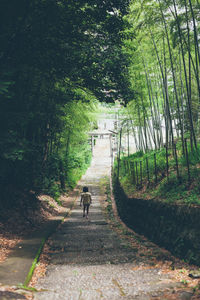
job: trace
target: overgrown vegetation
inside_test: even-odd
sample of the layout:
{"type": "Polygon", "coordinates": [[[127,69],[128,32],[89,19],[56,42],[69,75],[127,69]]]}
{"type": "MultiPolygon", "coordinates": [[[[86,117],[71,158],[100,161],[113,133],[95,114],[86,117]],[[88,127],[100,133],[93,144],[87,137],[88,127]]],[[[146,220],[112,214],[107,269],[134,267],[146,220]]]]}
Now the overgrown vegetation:
{"type": "MultiPolygon", "coordinates": [[[[74,186],[90,162],[90,148],[86,132],[96,125],[90,114],[95,108],[96,101],[111,103],[115,101],[126,104],[123,114],[124,122],[115,130],[132,132],[136,150],[144,152],[149,158],[149,172],[153,170],[153,151],[157,149],[158,173],[157,181],[161,182],[165,156],[164,145],[168,148],[175,148],[177,138],[179,142],[178,164],[183,165],[183,173],[187,154],[185,137],[190,150],[190,164],[196,164],[195,153],[198,153],[198,140],[200,129],[199,115],[200,89],[199,10],[199,2],[190,0],[157,0],[153,2],[148,0],[131,1],[127,0],[99,1],[33,0],[25,1],[2,0],[0,6],[0,23],[1,27],[0,40],[0,109],[1,113],[0,124],[0,181],[1,203],[16,201],[19,196],[14,194],[23,191],[47,192],[57,199],[61,191],[74,186]]],[[[199,171],[191,167],[191,180],[199,171]]],[[[174,163],[169,154],[169,168],[173,169],[174,163]]],[[[187,181],[182,174],[182,182],[187,181]]],[[[116,112],[110,108],[110,114],[116,112]]]]}
{"type": "Polygon", "coordinates": [[[127,121],[124,127],[128,127],[134,138],[137,151],[141,151],[147,152],[152,149],[161,149],[164,145],[170,147],[176,143],[176,139],[180,138],[182,153],[186,155],[185,142],[185,137],[190,141],[191,147],[197,150],[198,139],[200,131],[199,120],[200,82],[199,74],[200,70],[199,27],[200,23],[199,14],[200,6],[199,1],[185,0],[164,0],[148,1],[139,0],[131,2],[129,13],[127,17],[130,25],[126,32],[134,34],[130,39],[130,35],[124,41],[124,52],[131,57],[131,62],[129,66],[129,74],[131,83],[135,92],[133,100],[129,102],[125,111],[127,121]]]}
{"type": "MultiPolygon", "coordinates": [[[[141,151],[135,153],[127,157],[123,157],[120,162],[119,175],[119,179],[123,187],[129,195],[135,195],[136,197],[147,198],[154,198],[172,203],[179,203],[196,204],[200,205],[200,198],[199,194],[200,190],[200,184],[199,180],[200,172],[200,147],[195,151],[189,147],[189,143],[187,144],[188,154],[188,164],[186,157],[182,155],[181,147],[181,143],[177,143],[176,149],[168,149],[168,152],[165,148],[158,150],[152,150],[145,153],[141,151]]],[[[115,172],[117,172],[117,161],[115,164],[115,172]]]]}
{"type": "Polygon", "coordinates": [[[128,0],[98,2],[94,1],[38,0],[23,1],[2,0],[0,4],[0,24],[1,28],[0,39],[0,138],[0,192],[1,196],[0,205],[13,205],[20,197],[20,193],[32,191],[38,193],[45,192],[57,199],[61,191],[73,187],[87,167],[91,157],[87,133],[93,126],[94,121],[90,114],[95,108],[95,102],[99,101],[112,102],[116,97],[124,101],[128,99],[127,58],[121,51],[122,39],[122,32],[125,27],[123,16],[127,13],[128,0]]]}

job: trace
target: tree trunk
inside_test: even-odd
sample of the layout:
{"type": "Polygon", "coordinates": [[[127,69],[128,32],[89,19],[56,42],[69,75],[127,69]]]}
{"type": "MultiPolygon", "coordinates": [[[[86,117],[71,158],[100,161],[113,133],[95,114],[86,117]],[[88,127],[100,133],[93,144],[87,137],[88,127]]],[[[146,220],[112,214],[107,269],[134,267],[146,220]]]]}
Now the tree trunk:
{"type": "MultiPolygon", "coordinates": [[[[182,148],[183,156],[185,152],[184,149],[184,137],[182,129],[182,124],[180,112],[179,102],[177,90],[176,81],[175,72],[174,67],[172,54],[170,42],[168,33],[167,26],[164,15],[160,4],[160,9],[164,26],[167,40],[168,47],[170,58],[171,69],[172,73],[174,89],[176,101],[178,113],[178,116],[181,132],[182,148]]],[[[174,141],[172,141],[172,146],[174,143],[174,141]]],[[[159,4],[160,2],[160,0],[159,0],[159,4]]]]}
{"type": "MultiPolygon", "coordinates": [[[[194,141],[195,147],[197,149],[196,137],[195,134],[193,122],[192,110],[191,105],[191,101],[190,97],[188,81],[187,74],[186,64],[185,60],[185,56],[183,47],[183,43],[181,30],[178,16],[177,12],[176,3],[175,5],[175,0],[173,0],[174,10],[175,10],[176,22],[178,29],[178,30],[180,41],[181,50],[182,54],[183,66],[184,70],[185,80],[187,95],[188,112],[188,116],[190,124],[190,131],[192,136],[191,139],[192,140],[194,141]]],[[[191,145],[192,147],[192,144],[191,145]]]]}

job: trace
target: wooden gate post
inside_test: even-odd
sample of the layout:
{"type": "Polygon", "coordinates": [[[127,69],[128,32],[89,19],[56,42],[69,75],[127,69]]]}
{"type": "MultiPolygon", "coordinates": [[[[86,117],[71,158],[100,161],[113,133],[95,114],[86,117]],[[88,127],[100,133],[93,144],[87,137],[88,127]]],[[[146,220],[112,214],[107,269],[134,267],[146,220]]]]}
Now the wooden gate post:
{"type": "Polygon", "coordinates": [[[149,187],[150,181],[149,170],[148,157],[146,157],[146,167],[147,173],[148,185],[149,187]]]}
{"type": "Polygon", "coordinates": [[[177,153],[176,144],[174,144],[174,152],[175,156],[176,166],[177,178],[179,181],[180,176],[179,173],[178,160],[177,153]]]}
{"type": "Polygon", "coordinates": [[[187,140],[185,137],[185,147],[186,159],[188,174],[188,182],[189,184],[191,180],[190,171],[189,162],[188,151],[187,144],[187,140]]]}
{"type": "Polygon", "coordinates": [[[154,162],[155,176],[155,183],[157,183],[157,166],[156,157],[156,153],[154,153],[154,162]]]}
{"type": "Polygon", "coordinates": [[[142,161],[140,161],[140,184],[142,188],[142,161]]]}
{"type": "Polygon", "coordinates": [[[136,161],[135,165],[136,163],[136,185],[138,188],[138,163],[136,161]]]}
{"type": "Polygon", "coordinates": [[[132,166],[132,174],[133,182],[135,185],[136,181],[135,170],[135,164],[133,161],[132,166]]]}
{"type": "Polygon", "coordinates": [[[166,166],[167,178],[167,182],[169,182],[169,168],[168,155],[168,147],[166,143],[166,166]]]}

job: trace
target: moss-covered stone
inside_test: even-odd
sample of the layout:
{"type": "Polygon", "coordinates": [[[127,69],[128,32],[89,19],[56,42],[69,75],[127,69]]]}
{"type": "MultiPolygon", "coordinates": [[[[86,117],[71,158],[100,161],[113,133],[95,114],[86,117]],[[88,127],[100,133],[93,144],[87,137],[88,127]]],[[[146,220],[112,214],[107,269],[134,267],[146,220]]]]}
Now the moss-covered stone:
{"type": "Polygon", "coordinates": [[[113,177],[113,187],[115,199],[118,208],[118,212],[122,220],[131,228],[137,232],[146,236],[152,241],[169,250],[175,255],[184,259],[193,264],[200,265],[200,207],[189,206],[183,204],[181,205],[165,203],[154,199],[150,200],[128,198],[116,177],[113,177]]]}

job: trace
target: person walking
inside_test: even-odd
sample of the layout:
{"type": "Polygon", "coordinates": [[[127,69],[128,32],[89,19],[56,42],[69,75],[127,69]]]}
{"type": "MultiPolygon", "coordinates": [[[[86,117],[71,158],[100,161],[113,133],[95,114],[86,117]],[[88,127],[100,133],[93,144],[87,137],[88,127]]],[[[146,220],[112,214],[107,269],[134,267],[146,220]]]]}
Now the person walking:
{"type": "Polygon", "coordinates": [[[80,206],[82,205],[82,201],[83,203],[83,217],[85,217],[85,214],[87,219],[88,217],[90,204],[92,203],[92,199],[91,194],[88,190],[88,187],[84,186],[86,187],[83,187],[83,192],[81,193],[80,206]]]}

